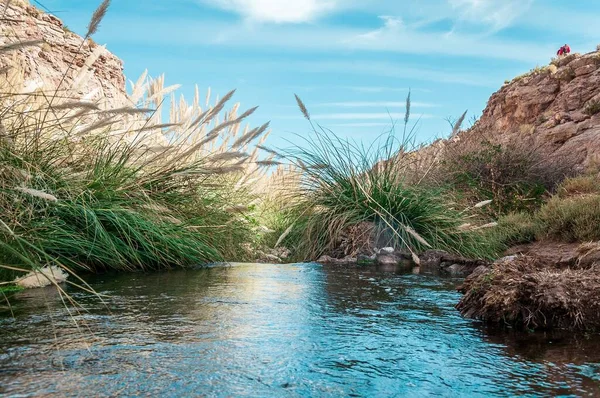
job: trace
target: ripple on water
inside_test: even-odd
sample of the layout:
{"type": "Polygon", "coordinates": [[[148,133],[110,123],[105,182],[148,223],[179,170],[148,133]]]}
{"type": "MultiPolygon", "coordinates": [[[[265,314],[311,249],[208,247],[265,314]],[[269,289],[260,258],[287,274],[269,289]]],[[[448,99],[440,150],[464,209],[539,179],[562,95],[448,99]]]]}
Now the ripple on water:
{"type": "Polygon", "coordinates": [[[20,292],[13,302],[14,319],[5,313],[0,318],[0,394],[30,396],[50,395],[67,396],[161,395],[165,396],[422,396],[427,394],[445,396],[570,395],[575,396],[600,394],[600,342],[598,338],[500,332],[483,328],[480,324],[461,318],[453,308],[459,297],[455,290],[458,280],[381,271],[363,267],[324,267],[312,264],[290,265],[237,264],[233,266],[155,274],[93,277],[89,282],[98,292],[108,295],[105,306],[88,293],[72,292],[89,312],[66,311],[54,289],[20,292]]]}

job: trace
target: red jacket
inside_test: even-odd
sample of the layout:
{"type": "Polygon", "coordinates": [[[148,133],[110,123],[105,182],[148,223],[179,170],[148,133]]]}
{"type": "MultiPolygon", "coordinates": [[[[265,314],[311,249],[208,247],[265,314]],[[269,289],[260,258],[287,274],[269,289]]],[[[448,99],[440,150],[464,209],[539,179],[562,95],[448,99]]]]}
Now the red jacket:
{"type": "Polygon", "coordinates": [[[568,45],[564,45],[566,46],[563,46],[558,50],[557,55],[569,54],[570,52],[571,51],[569,46],[568,45]]]}

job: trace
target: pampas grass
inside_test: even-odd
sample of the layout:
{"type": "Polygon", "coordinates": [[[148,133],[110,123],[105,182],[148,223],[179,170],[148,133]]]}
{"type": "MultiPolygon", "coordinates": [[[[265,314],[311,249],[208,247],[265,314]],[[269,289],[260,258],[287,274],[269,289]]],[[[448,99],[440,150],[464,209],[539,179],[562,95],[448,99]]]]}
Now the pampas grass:
{"type": "MultiPolygon", "coordinates": [[[[151,270],[185,267],[216,261],[251,259],[247,243],[254,241],[256,222],[248,222],[251,202],[260,197],[261,183],[256,183],[267,176],[269,155],[255,146],[263,144],[268,132],[268,123],[254,129],[242,125],[258,108],[239,111],[239,104],[230,104],[235,90],[213,101],[210,92],[201,101],[198,86],[191,102],[175,97],[179,85],[166,85],[164,75],[153,79],[145,72],[131,86],[131,94],[125,100],[109,104],[94,100],[96,93],[81,93],[91,75],[86,71],[99,57],[101,47],[97,47],[87,58],[80,69],[72,63],[57,86],[39,79],[29,81],[18,64],[8,65],[6,79],[0,80],[0,248],[0,279],[11,280],[26,272],[48,266],[74,271],[151,270]],[[233,213],[227,209],[240,204],[244,210],[233,213]],[[248,135],[239,135],[244,128],[248,135]]],[[[95,34],[110,4],[105,0],[96,11],[88,27],[87,36],[95,34]]],[[[6,51],[35,43],[18,42],[4,47],[6,51]]]]}

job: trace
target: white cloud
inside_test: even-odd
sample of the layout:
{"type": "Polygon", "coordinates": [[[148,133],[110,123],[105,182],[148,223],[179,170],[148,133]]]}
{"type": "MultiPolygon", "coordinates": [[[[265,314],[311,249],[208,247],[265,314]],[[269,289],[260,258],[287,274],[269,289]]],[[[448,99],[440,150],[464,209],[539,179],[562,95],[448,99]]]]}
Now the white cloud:
{"type": "Polygon", "coordinates": [[[242,0],[200,0],[207,4],[240,14],[250,21],[263,22],[288,23],[296,23],[309,22],[314,20],[326,13],[335,9],[337,1],[335,0],[242,0]]]}
{"type": "Polygon", "coordinates": [[[426,92],[432,92],[428,89],[414,88],[399,88],[380,86],[341,86],[337,88],[341,88],[357,92],[366,93],[372,93],[395,92],[404,92],[408,93],[409,90],[413,91],[426,92]]]}
{"type": "Polygon", "coordinates": [[[533,0],[448,0],[454,11],[458,12],[460,20],[476,25],[485,26],[490,27],[492,32],[504,29],[509,26],[532,6],[533,0]]]}
{"type": "Polygon", "coordinates": [[[389,121],[387,122],[368,122],[346,123],[340,123],[328,124],[328,127],[392,127],[393,123],[389,121]]]}
{"type": "MultiPolygon", "coordinates": [[[[369,107],[378,107],[382,108],[395,107],[405,107],[407,102],[389,101],[348,101],[346,102],[332,102],[316,104],[318,106],[344,107],[348,108],[369,107]]],[[[428,103],[416,102],[411,102],[411,107],[418,108],[427,108],[436,107],[437,105],[428,103]]]]}
{"type": "Polygon", "coordinates": [[[376,39],[390,32],[396,32],[404,28],[404,24],[401,18],[392,16],[380,16],[379,18],[383,21],[383,25],[381,28],[359,35],[359,37],[369,39],[376,39]]]}

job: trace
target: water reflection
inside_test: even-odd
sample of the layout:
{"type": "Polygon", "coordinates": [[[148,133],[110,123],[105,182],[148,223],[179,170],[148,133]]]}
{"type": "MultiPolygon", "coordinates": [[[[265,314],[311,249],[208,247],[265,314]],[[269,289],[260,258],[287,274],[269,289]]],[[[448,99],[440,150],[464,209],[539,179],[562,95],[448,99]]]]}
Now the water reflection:
{"type": "Polygon", "coordinates": [[[0,394],[77,395],[85,385],[85,395],[258,396],[420,396],[427,394],[447,396],[480,395],[581,395],[599,393],[598,367],[600,355],[598,339],[575,340],[567,337],[500,333],[461,318],[453,308],[459,296],[454,289],[461,281],[413,274],[411,270],[358,267],[324,267],[314,264],[290,265],[233,265],[228,267],[145,275],[101,276],[88,280],[99,293],[107,295],[106,305],[87,293],[72,292],[89,312],[68,312],[53,288],[18,293],[14,306],[15,320],[5,313],[0,318],[0,394]]]}

